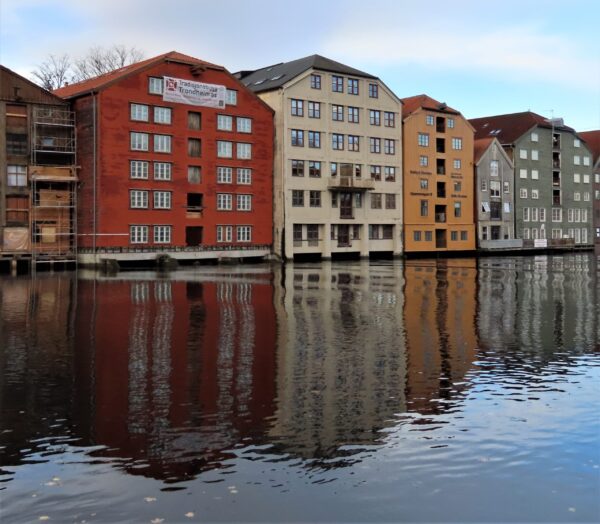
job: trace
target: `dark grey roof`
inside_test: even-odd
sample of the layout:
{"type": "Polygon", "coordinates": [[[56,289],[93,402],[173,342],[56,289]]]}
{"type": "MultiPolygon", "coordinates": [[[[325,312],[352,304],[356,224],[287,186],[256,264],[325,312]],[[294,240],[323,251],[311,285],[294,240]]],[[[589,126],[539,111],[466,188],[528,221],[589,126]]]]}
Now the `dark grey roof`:
{"type": "Polygon", "coordinates": [[[377,79],[377,77],[324,57],[319,55],[313,55],[288,62],[273,65],[253,71],[240,71],[234,75],[245,85],[251,90],[255,92],[260,92],[267,91],[279,88],[291,79],[296,77],[310,68],[323,71],[347,75],[372,79],[377,79]]]}

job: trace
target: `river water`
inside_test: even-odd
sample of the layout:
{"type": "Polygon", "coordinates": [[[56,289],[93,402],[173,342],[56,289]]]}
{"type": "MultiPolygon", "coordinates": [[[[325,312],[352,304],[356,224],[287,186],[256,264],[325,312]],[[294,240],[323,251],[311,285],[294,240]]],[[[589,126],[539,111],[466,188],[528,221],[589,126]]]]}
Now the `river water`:
{"type": "Polygon", "coordinates": [[[208,522],[213,521],[600,522],[600,265],[591,253],[561,256],[410,261],[354,262],[291,265],[203,266],[169,272],[124,272],[111,276],[87,271],[0,278],[0,522],[208,522]]]}

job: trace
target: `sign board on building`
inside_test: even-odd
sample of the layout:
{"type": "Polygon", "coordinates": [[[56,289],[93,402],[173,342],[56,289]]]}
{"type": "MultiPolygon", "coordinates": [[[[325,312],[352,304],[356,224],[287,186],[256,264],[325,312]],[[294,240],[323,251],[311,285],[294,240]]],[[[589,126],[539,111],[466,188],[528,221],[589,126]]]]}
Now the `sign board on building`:
{"type": "Polygon", "coordinates": [[[534,247],[538,247],[543,248],[547,247],[547,239],[534,239],[534,247]]]}
{"type": "Polygon", "coordinates": [[[224,108],[226,101],[226,90],[225,86],[198,82],[182,79],[169,77],[164,77],[163,94],[163,101],[181,103],[190,105],[219,108],[224,108]]]}

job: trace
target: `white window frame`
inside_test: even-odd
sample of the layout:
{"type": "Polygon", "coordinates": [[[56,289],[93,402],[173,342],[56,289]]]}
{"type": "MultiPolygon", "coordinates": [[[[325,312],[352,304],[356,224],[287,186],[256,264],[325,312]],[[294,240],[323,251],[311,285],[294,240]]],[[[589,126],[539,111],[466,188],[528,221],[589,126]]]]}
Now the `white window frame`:
{"type": "Polygon", "coordinates": [[[137,244],[148,243],[148,233],[149,227],[146,225],[130,225],[130,244],[137,244]]]}
{"type": "Polygon", "coordinates": [[[130,160],[130,179],[148,179],[149,175],[149,162],[142,160],[130,160]]]}
{"type": "Polygon", "coordinates": [[[462,150],[462,138],[458,137],[453,137],[451,141],[453,151],[454,150],[462,150]]]}
{"type": "Polygon", "coordinates": [[[236,178],[237,184],[244,185],[251,185],[252,181],[252,169],[248,168],[237,168],[236,178]]]}
{"type": "Polygon", "coordinates": [[[135,121],[148,122],[149,116],[149,106],[146,104],[130,103],[130,120],[135,121]]]}
{"type": "Polygon", "coordinates": [[[168,125],[172,124],[172,108],[168,107],[160,106],[154,106],[154,123],[168,125]]]}
{"type": "Polygon", "coordinates": [[[252,159],[252,144],[248,143],[238,142],[236,145],[236,159],[252,159]]]}
{"type": "Polygon", "coordinates": [[[217,225],[217,229],[216,240],[219,243],[228,242],[228,243],[232,242],[233,234],[233,226],[229,225],[217,225]]]}
{"type": "Polygon", "coordinates": [[[230,89],[226,89],[226,104],[229,105],[237,105],[237,90],[230,89]]]}
{"type": "Polygon", "coordinates": [[[222,158],[233,158],[233,142],[227,141],[217,141],[217,157],[222,158]]]}
{"type": "Polygon", "coordinates": [[[153,242],[157,244],[167,244],[171,243],[172,233],[172,226],[168,225],[153,225],[153,242]]]}
{"type": "Polygon", "coordinates": [[[149,134],[147,133],[138,132],[134,131],[130,131],[130,149],[133,151],[148,151],[149,143],[149,134]]]}
{"type": "Polygon", "coordinates": [[[153,136],[153,140],[154,152],[163,153],[171,153],[172,149],[172,139],[171,135],[155,134],[153,136]]]}
{"type": "Polygon", "coordinates": [[[243,117],[237,117],[236,120],[236,126],[237,132],[242,133],[252,133],[252,120],[251,118],[243,117]]]}
{"type": "Polygon", "coordinates": [[[252,195],[248,194],[236,194],[236,209],[239,211],[243,211],[245,212],[252,211],[252,195]]]}
{"type": "Polygon", "coordinates": [[[221,131],[233,131],[233,118],[231,115],[217,114],[217,129],[221,131]]]}
{"type": "Polygon", "coordinates": [[[162,95],[164,90],[164,77],[148,77],[148,93],[153,94],[162,95]]]}
{"type": "Polygon", "coordinates": [[[153,209],[171,209],[172,205],[172,193],[169,191],[153,191],[153,209]]]}
{"type": "Polygon", "coordinates": [[[217,193],[217,211],[232,211],[233,196],[231,193],[217,193]]]}
{"type": "Polygon", "coordinates": [[[135,189],[129,191],[130,209],[148,209],[148,190],[141,190],[135,189]]]}
{"type": "Polygon", "coordinates": [[[225,166],[217,166],[217,183],[222,184],[231,184],[233,177],[233,168],[225,166]]]}
{"type": "Polygon", "coordinates": [[[154,162],[153,167],[153,175],[155,180],[170,181],[172,178],[172,163],[168,162],[154,162]]]}
{"type": "Polygon", "coordinates": [[[252,242],[252,227],[248,225],[238,225],[236,228],[236,242],[252,242]]]}

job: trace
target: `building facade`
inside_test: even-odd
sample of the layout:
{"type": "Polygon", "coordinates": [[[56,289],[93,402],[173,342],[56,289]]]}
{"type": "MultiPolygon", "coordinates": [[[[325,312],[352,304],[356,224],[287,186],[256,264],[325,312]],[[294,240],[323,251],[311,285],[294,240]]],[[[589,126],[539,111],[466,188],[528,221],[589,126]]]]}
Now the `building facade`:
{"type": "Polygon", "coordinates": [[[76,237],[75,209],[76,159],[75,123],[74,116],[67,103],[7,68],[0,66],[0,168],[3,174],[0,178],[0,253],[2,258],[11,259],[27,258],[36,261],[73,261],[75,257],[76,237]]]}
{"type": "Polygon", "coordinates": [[[223,68],[176,52],[171,52],[89,80],[57,89],[56,94],[71,102],[77,114],[81,173],[79,224],[81,261],[94,264],[107,257],[119,261],[152,259],[165,254],[177,259],[261,257],[270,254],[272,242],[272,167],[273,111],[223,68]]]}
{"type": "Polygon", "coordinates": [[[580,137],[585,141],[588,148],[592,154],[593,173],[592,174],[593,179],[592,186],[593,212],[593,233],[595,250],[600,251],[600,130],[585,132],[581,132],[580,137]]]}
{"type": "Polygon", "coordinates": [[[305,255],[316,255],[327,258],[343,255],[369,256],[375,253],[402,254],[402,150],[401,102],[377,77],[314,54],[305,58],[257,70],[237,73],[242,82],[260,96],[276,112],[275,169],[275,254],[288,259],[305,255]]]}
{"type": "Polygon", "coordinates": [[[402,99],[403,105],[404,204],[403,209],[405,238],[404,243],[405,252],[468,251],[476,250],[476,234],[474,208],[473,169],[474,137],[473,128],[461,113],[425,95],[420,95],[402,99]]]}
{"type": "Polygon", "coordinates": [[[515,239],[514,228],[514,170],[512,162],[496,138],[475,139],[474,155],[475,169],[475,189],[477,201],[477,248],[482,249],[503,249],[521,247],[523,243],[515,239]]]}
{"type": "Polygon", "coordinates": [[[549,120],[532,112],[521,113],[480,118],[470,121],[476,129],[476,138],[496,137],[514,163],[515,176],[515,235],[524,241],[524,247],[560,247],[573,244],[581,246],[590,245],[591,239],[592,202],[591,197],[591,153],[573,129],[564,125],[562,119],[549,120]]]}

